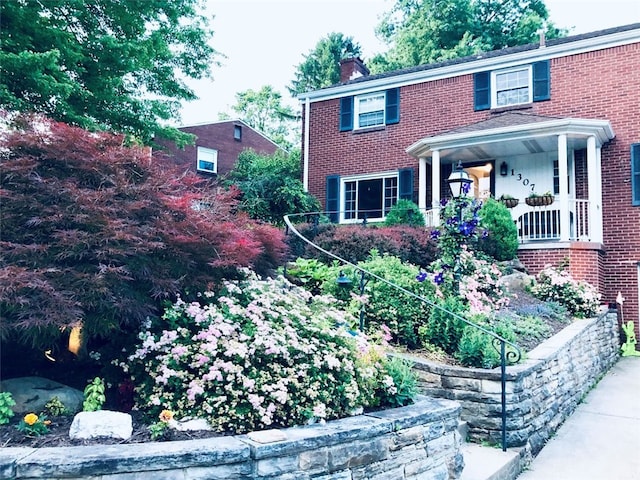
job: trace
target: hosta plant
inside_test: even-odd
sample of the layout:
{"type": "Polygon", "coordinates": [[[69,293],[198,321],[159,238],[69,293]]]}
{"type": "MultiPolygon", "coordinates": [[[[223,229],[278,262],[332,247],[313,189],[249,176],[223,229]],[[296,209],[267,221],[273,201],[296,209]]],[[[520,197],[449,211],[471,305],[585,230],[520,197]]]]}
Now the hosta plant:
{"type": "Polygon", "coordinates": [[[389,397],[398,389],[385,367],[385,357],[372,361],[363,361],[363,353],[370,351],[366,338],[340,326],[351,322],[346,313],[334,308],[336,300],[328,296],[312,297],[310,293],[287,282],[282,278],[262,280],[249,273],[247,279],[239,282],[226,282],[221,291],[204,293],[200,302],[187,303],[180,300],[167,309],[161,321],[149,323],[141,334],[139,346],[120,366],[132,375],[136,390],[138,408],[157,419],[162,410],[170,410],[179,418],[186,416],[204,417],[218,431],[240,433],[259,429],[297,425],[316,420],[332,419],[348,415],[359,408],[374,404],[380,396],[376,392],[382,383],[389,397]]]}

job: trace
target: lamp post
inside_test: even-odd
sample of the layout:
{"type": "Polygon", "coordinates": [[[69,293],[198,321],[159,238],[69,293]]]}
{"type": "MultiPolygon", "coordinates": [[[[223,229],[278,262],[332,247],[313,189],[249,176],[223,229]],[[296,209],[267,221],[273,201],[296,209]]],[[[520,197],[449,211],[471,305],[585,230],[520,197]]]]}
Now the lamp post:
{"type": "MultiPolygon", "coordinates": [[[[458,228],[462,227],[463,217],[463,205],[459,198],[467,195],[473,182],[462,166],[461,161],[458,161],[457,167],[453,170],[447,180],[450,189],[456,206],[458,219],[458,228]]],[[[460,270],[459,257],[457,255],[454,270],[454,287],[457,293],[459,293],[460,270]]]]}

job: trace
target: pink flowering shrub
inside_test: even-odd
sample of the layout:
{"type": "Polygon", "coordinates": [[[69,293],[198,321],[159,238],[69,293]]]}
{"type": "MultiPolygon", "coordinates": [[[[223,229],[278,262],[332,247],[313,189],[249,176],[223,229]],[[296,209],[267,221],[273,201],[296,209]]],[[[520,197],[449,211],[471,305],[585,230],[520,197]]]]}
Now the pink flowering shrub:
{"type": "MultiPolygon", "coordinates": [[[[136,389],[138,408],[155,417],[163,410],[170,410],[178,416],[204,417],[217,431],[238,433],[267,428],[293,426],[313,421],[343,417],[362,407],[392,405],[400,393],[405,395],[407,388],[396,385],[386,366],[386,357],[364,337],[339,326],[353,321],[347,314],[334,308],[335,299],[328,296],[313,297],[303,289],[292,285],[282,278],[262,280],[249,273],[247,280],[226,283],[218,294],[206,293],[201,296],[201,302],[186,303],[180,300],[167,309],[161,321],[150,325],[141,333],[139,346],[120,366],[132,376],[136,389]]],[[[412,398],[405,398],[403,404],[409,403],[412,398]]]]}
{"type": "Polygon", "coordinates": [[[545,300],[549,300],[556,301],[567,308],[572,315],[582,318],[592,316],[597,312],[600,305],[600,296],[595,287],[586,282],[574,280],[568,271],[548,265],[536,276],[536,280],[531,289],[531,293],[538,298],[545,300]]]}

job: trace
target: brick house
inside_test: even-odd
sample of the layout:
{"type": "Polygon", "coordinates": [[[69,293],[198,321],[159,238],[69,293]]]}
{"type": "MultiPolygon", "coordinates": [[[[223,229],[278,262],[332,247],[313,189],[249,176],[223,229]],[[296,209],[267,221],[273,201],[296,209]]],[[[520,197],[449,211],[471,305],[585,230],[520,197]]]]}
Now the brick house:
{"type": "Polygon", "coordinates": [[[184,166],[193,171],[204,174],[224,175],[232,169],[240,153],[246,149],[251,149],[258,153],[270,155],[281,149],[278,145],[261,133],[240,120],[230,120],[180,127],[179,131],[196,135],[195,143],[180,149],[172,142],[161,140],[157,142],[173,162],[179,166],[184,166]]]}
{"type": "Polygon", "coordinates": [[[412,199],[424,211],[427,222],[438,223],[439,199],[450,195],[446,179],[459,163],[473,181],[473,194],[479,198],[510,195],[520,200],[510,211],[518,230],[520,244],[518,256],[533,274],[547,264],[557,264],[567,258],[572,275],[598,286],[604,302],[614,302],[619,290],[626,299],[623,309],[624,320],[639,322],[640,272],[640,23],[600,31],[500,50],[454,60],[370,76],[360,59],[343,60],[340,84],[300,95],[303,111],[303,181],[306,189],[319,198],[332,221],[344,223],[381,220],[398,198],[412,199]],[[527,196],[551,192],[544,205],[528,205],[527,196]]]}

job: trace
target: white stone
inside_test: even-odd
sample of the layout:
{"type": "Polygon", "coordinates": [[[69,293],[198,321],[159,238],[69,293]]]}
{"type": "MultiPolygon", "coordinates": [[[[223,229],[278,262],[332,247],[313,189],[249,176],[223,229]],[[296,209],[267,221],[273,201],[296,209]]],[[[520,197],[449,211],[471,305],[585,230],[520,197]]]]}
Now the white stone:
{"type": "Polygon", "coordinates": [[[178,431],[209,431],[213,429],[206,420],[201,418],[189,419],[191,418],[186,418],[181,420],[171,420],[169,423],[169,427],[174,429],[178,431]]]}
{"type": "Polygon", "coordinates": [[[258,431],[254,431],[247,434],[248,438],[258,443],[270,443],[287,440],[287,435],[283,431],[276,429],[270,429],[268,430],[258,431]]]}
{"type": "Polygon", "coordinates": [[[100,437],[117,438],[126,440],[131,437],[133,429],[131,415],[125,413],[105,410],[90,412],[81,412],[75,415],[74,419],[70,428],[69,435],[71,439],[88,439],[100,437]]]}

